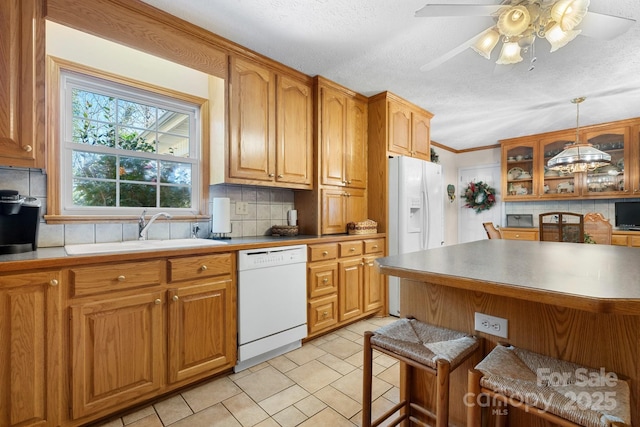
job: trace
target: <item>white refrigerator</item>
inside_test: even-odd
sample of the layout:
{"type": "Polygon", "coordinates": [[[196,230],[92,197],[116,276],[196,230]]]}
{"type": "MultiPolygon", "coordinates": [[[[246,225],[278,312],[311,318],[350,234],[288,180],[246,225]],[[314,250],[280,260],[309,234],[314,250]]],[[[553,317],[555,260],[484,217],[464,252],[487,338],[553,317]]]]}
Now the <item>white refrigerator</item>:
{"type": "MultiPolygon", "coordinates": [[[[389,255],[394,255],[438,247],[444,244],[444,204],[442,166],[434,163],[410,157],[400,156],[389,158],[389,228],[387,234],[389,242],[389,255]]],[[[394,316],[400,316],[400,295],[399,278],[389,276],[389,313],[394,316]]]]}

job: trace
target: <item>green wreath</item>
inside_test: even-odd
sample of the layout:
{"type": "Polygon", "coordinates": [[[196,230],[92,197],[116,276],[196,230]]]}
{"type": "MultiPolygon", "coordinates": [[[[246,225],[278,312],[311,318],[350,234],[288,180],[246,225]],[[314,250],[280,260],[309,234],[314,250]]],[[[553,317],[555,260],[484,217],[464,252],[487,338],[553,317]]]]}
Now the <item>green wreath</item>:
{"type": "Polygon", "coordinates": [[[481,181],[477,182],[470,182],[462,196],[466,202],[465,207],[472,208],[478,213],[490,209],[496,202],[495,189],[491,187],[487,184],[481,181]]]}

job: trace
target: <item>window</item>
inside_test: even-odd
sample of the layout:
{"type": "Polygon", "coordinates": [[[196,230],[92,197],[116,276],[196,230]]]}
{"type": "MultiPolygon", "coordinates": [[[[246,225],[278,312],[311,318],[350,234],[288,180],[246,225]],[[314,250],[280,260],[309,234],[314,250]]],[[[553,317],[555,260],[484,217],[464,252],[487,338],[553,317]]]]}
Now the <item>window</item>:
{"type": "Polygon", "coordinates": [[[143,208],[158,209],[176,214],[198,213],[200,194],[200,106],[177,98],[70,71],[62,71],[61,76],[61,209],[63,215],[118,215],[139,214],[143,208]]]}

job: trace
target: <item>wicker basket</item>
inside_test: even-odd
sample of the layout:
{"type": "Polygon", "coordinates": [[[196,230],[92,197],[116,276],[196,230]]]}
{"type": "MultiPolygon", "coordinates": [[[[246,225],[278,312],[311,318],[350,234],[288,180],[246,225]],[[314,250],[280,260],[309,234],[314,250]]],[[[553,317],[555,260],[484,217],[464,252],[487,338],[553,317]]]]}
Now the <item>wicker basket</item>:
{"type": "Polygon", "coordinates": [[[377,233],[377,222],[368,219],[364,221],[358,222],[351,222],[347,224],[348,234],[354,235],[365,234],[373,234],[377,233]]]}
{"type": "Polygon", "coordinates": [[[272,236],[297,236],[299,231],[298,225],[293,226],[285,225],[273,225],[271,228],[271,232],[272,236]]]}

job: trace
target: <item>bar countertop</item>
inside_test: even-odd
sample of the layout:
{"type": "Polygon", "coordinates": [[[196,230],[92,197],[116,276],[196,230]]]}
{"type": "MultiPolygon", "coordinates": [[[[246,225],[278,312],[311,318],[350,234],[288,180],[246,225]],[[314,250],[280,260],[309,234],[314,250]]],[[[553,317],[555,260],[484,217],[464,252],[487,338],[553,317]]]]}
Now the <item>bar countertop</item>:
{"type": "Polygon", "coordinates": [[[493,239],[441,247],[422,251],[381,258],[376,261],[382,273],[403,278],[497,295],[561,306],[599,313],[610,313],[640,315],[640,249],[616,246],[549,242],[539,242],[493,239]]]}

